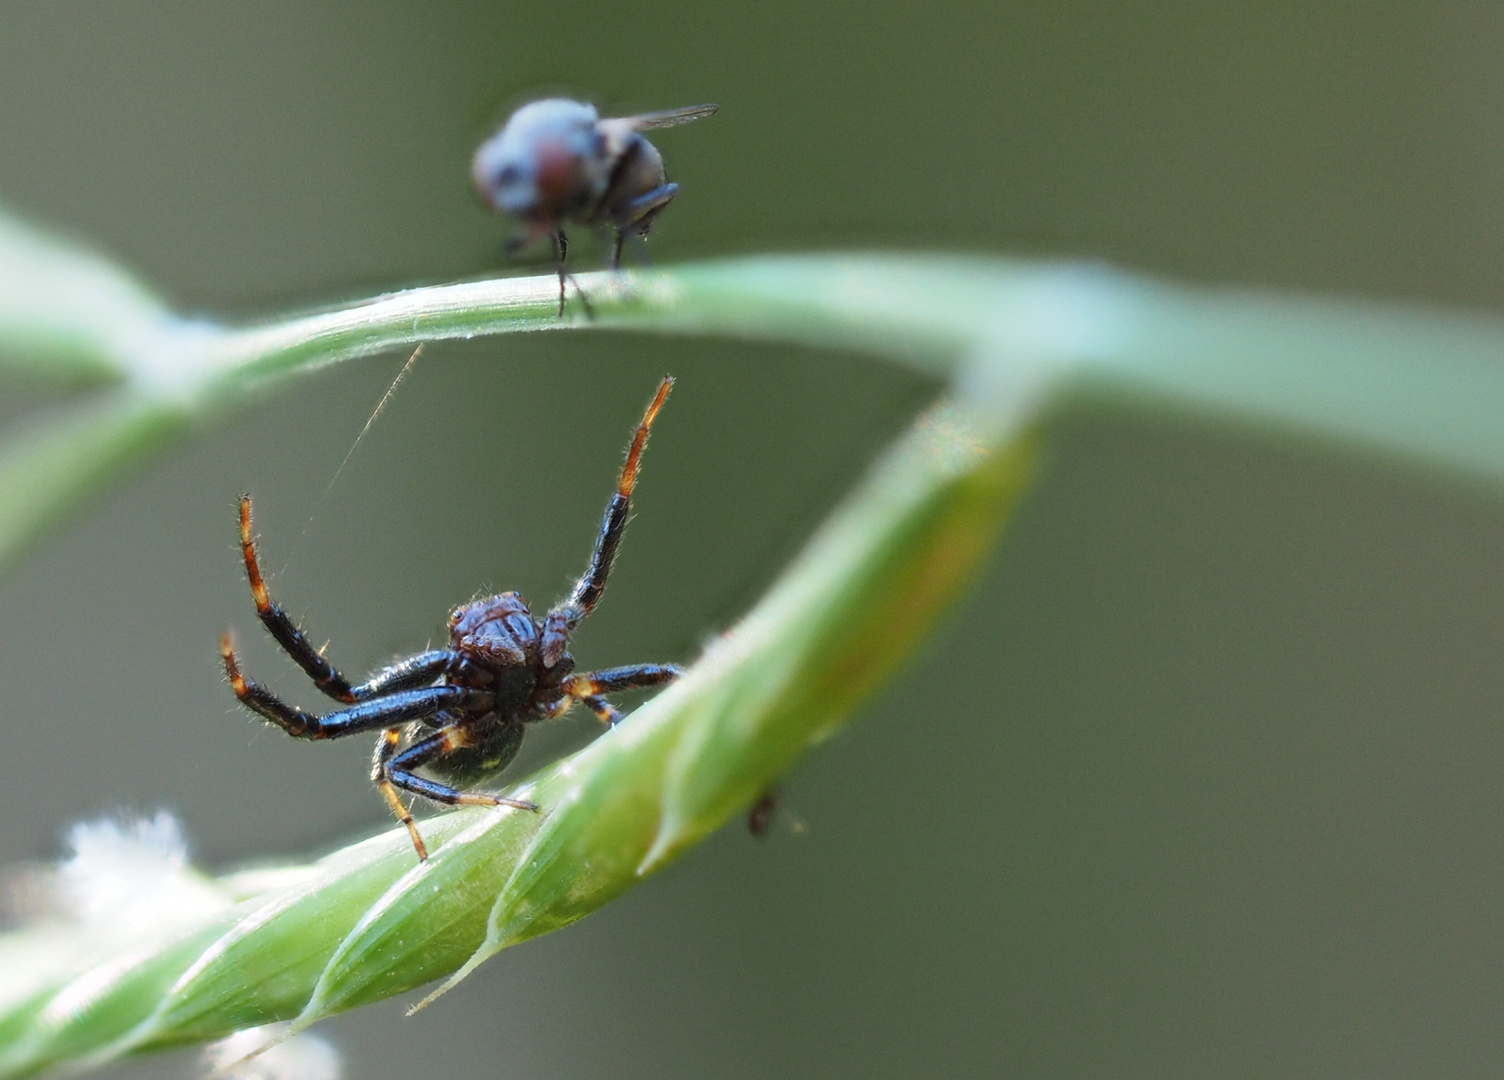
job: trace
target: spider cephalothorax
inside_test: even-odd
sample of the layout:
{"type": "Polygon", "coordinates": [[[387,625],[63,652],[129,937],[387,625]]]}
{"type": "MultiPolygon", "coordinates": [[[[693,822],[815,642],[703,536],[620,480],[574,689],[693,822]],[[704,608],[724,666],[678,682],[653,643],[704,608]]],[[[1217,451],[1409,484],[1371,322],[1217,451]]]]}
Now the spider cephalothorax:
{"type": "Polygon", "coordinates": [[[675,665],[647,664],[576,674],[566,647],[577,625],[598,604],[629,516],[630,500],[651,426],[674,381],[665,377],[637,430],[607,510],[589,568],[570,595],[539,620],[516,591],[486,597],[457,608],[449,617],[450,647],[417,654],[386,667],[361,684],[352,685],[330,664],[267,592],[252,534],[250,497],[242,495],[239,505],[241,547],[259,620],[323,692],[348,707],[320,716],[288,704],[241,674],[228,634],[220,645],[229,681],[240,702],[297,738],[326,739],[380,729],[372,778],[410,834],[420,859],[427,859],[426,847],[396,788],[448,805],[503,805],[537,811],[535,803],[453,787],[502,769],[518,752],[526,723],[561,715],[579,701],[612,725],[622,717],[602,696],[613,692],[665,684],[681,674],[675,665]],[[417,775],[419,767],[449,783],[417,775]]]}

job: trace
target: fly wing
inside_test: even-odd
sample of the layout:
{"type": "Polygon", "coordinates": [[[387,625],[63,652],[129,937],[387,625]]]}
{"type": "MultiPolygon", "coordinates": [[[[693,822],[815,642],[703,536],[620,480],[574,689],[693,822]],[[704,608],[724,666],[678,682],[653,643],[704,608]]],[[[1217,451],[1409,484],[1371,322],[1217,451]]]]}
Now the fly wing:
{"type": "Polygon", "coordinates": [[[648,130],[672,127],[708,117],[718,111],[719,106],[715,104],[703,104],[621,118],[635,130],[648,130]]]}

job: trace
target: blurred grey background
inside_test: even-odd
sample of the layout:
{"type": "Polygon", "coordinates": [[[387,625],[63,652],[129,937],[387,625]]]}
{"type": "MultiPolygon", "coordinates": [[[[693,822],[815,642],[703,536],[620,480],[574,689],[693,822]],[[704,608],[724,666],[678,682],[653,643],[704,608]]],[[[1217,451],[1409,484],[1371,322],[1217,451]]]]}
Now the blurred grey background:
{"type": "MultiPolygon", "coordinates": [[[[355,1077],[1497,1076],[1504,1061],[1504,500],[1247,432],[1139,412],[1080,409],[1053,432],[1046,467],[984,581],[911,670],[786,784],[786,812],[761,842],[734,825],[660,877],[576,927],[508,952],[415,1020],[395,1001],[326,1024],[355,1077]]],[[[657,259],[824,247],[942,248],[1091,257],[1177,277],[1494,308],[1504,302],[1504,18],[1495,4],[936,2],[920,5],[318,2],[223,5],[12,0],[0,9],[0,200],[123,258],[185,309],[244,319],[497,268],[506,231],[467,190],[470,151],[531,90],[565,87],[619,110],[720,101],[720,115],[657,140],[684,191],[651,240],[657,259]]],[[[234,706],[214,660],[220,627],[238,626],[249,669],[304,702],[310,689],[258,634],[234,548],[233,496],[251,489],[277,594],[356,673],[428,641],[450,605],[492,585],[548,602],[582,566],[629,427],[664,370],[681,379],[648,458],[638,509],[611,592],[575,650],[590,665],[686,657],[756,597],[825,511],[937,387],[866,359],[780,348],[590,334],[431,347],[325,498],[331,478],[404,355],[325,370],[246,410],[105,496],[0,584],[1,862],[54,856],[70,821],[117,810],[175,809],[207,864],[318,852],[388,822],[359,743],[309,746],[262,729],[234,706]]],[[[532,765],[592,737],[588,715],[531,736],[532,765]]],[[[118,1078],[192,1073],[181,1055],[117,1067],[118,1078]]],[[[43,398],[35,388],[4,386],[8,415],[43,398]]]]}

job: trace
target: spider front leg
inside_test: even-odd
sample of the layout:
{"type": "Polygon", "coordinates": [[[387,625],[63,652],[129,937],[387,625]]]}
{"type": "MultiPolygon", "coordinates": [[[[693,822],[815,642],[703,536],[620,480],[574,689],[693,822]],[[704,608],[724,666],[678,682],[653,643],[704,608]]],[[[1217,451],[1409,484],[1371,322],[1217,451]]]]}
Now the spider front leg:
{"type": "Polygon", "coordinates": [[[267,689],[244,677],[240,670],[229,635],[221,638],[221,653],[232,690],[244,705],[296,738],[331,739],[369,730],[399,726],[409,722],[430,720],[443,712],[485,711],[493,704],[491,694],[468,687],[445,685],[397,691],[379,696],[326,715],[317,715],[282,701],[267,689]]]}
{"type": "Polygon", "coordinates": [[[627,523],[630,511],[630,498],[638,476],[641,460],[652,425],[674,385],[674,379],[670,376],[664,378],[636,431],[620,476],[618,486],[608,505],[589,567],[577,584],[570,598],[553,608],[546,616],[540,644],[544,667],[553,667],[567,650],[569,639],[581,620],[593,610],[601,598],[627,523]]]}
{"type": "Polygon", "coordinates": [[[277,642],[309,676],[323,693],[343,703],[352,703],[357,700],[350,683],[312,644],[303,632],[271,598],[260,569],[258,554],[252,531],[252,504],[249,494],[242,494],[239,499],[239,533],[245,568],[259,619],[277,642]]]}

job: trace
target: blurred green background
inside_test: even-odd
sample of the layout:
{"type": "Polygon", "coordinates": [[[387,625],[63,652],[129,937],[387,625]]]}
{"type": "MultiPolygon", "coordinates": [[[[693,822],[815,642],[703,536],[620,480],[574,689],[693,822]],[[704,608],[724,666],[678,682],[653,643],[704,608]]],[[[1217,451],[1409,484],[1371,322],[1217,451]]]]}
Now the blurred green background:
{"type": "MultiPolygon", "coordinates": [[[[1504,1064],[1504,502],[1490,494],[1208,423],[1101,407],[1068,414],[1050,438],[1045,470],[982,585],[905,678],[786,784],[786,811],[762,842],[733,826],[664,875],[576,927],[506,953],[415,1020],[395,1001],[326,1024],[355,1077],[1494,1076],[1504,1064]]],[[[620,111],[719,101],[718,117],[657,139],[683,192],[651,240],[656,259],[840,246],[1003,251],[1104,259],[1181,278],[1498,308],[1504,298],[1504,20],[1494,5],[936,3],[920,6],[438,3],[38,3],[0,7],[0,200],[112,251],[188,310],[249,318],[495,269],[506,233],[467,189],[471,149],[530,92],[564,87],[620,111]]],[[[222,625],[239,627],[249,669],[304,702],[313,694],[257,632],[234,546],[233,496],[251,489],[278,596],[356,673],[434,638],[449,607],[484,586],[517,587],[543,605],[581,569],[628,430],[664,370],[682,380],[650,450],[634,523],[608,599],[578,641],[583,664],[686,658],[754,598],[870,458],[938,388],[865,358],[718,342],[589,334],[432,346],[326,497],[331,477],[405,356],[342,366],[304,379],[112,491],[0,584],[1,862],[53,856],[70,821],[108,811],[173,808],[210,865],[323,850],[388,821],[366,778],[366,743],[307,746],[261,728],[233,705],[213,652],[222,625]]],[[[533,765],[591,738],[586,715],[530,736],[533,765]]],[[[192,1073],[183,1055],[117,1067],[120,1078],[192,1073]]],[[[4,386],[5,416],[43,400],[36,387],[4,386]]]]}

